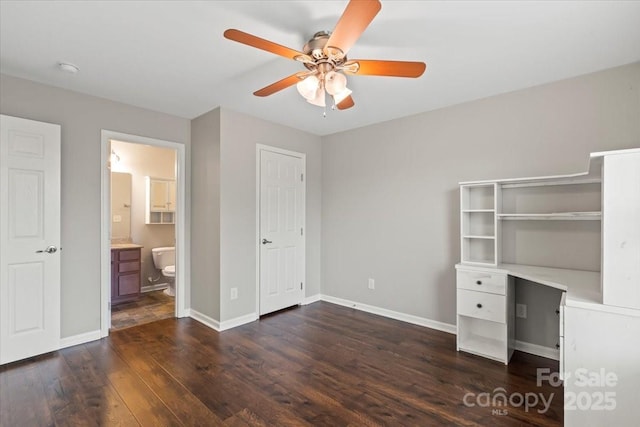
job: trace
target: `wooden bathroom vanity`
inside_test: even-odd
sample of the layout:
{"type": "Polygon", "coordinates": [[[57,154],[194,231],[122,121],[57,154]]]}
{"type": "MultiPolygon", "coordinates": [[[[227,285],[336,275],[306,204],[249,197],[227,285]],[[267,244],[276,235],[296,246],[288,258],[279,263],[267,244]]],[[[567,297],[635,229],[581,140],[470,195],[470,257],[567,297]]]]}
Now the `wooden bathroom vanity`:
{"type": "Polygon", "coordinates": [[[120,303],[134,300],[140,297],[141,289],[141,245],[131,244],[114,244],[111,248],[111,302],[112,306],[120,303]]]}

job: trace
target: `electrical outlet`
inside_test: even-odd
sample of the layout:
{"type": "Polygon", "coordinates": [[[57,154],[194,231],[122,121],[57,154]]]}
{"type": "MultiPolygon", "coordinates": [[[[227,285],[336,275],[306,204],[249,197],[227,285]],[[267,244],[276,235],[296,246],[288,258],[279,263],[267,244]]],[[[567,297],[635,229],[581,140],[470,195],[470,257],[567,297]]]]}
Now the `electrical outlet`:
{"type": "Polygon", "coordinates": [[[375,283],[374,279],[370,278],[368,280],[368,288],[372,290],[375,289],[375,283]]]}
{"type": "Polygon", "coordinates": [[[231,288],[230,291],[230,299],[233,300],[237,299],[238,297],[238,288],[231,288]]]}
{"type": "Polygon", "coordinates": [[[526,319],[527,317],[527,308],[526,304],[516,304],[516,317],[526,319]]]}

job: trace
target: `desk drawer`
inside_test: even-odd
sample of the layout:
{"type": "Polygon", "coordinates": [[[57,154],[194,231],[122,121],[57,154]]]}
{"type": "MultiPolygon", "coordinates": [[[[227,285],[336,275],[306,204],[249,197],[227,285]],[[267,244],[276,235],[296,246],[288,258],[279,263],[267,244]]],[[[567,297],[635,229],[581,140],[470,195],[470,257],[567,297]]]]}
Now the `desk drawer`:
{"type": "Polygon", "coordinates": [[[460,289],[465,289],[482,292],[487,292],[495,294],[505,295],[506,291],[507,277],[505,274],[492,273],[480,271],[468,270],[457,270],[457,287],[460,289]]]}
{"type": "Polygon", "coordinates": [[[457,311],[459,315],[482,319],[502,323],[506,323],[506,296],[482,292],[473,291],[462,289],[458,289],[457,294],[457,311]]]}

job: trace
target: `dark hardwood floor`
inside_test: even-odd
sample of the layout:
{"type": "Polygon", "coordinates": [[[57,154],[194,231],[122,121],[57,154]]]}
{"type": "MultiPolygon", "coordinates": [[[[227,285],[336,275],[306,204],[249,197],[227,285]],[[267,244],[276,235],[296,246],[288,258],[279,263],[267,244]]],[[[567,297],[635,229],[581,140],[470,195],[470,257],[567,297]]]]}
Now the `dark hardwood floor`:
{"type": "Polygon", "coordinates": [[[205,426],[398,425],[431,426],[440,425],[475,425],[492,426],[515,425],[561,425],[563,416],[562,388],[536,385],[536,368],[547,368],[557,372],[557,362],[517,352],[508,366],[455,351],[455,336],[322,302],[281,312],[219,334],[191,319],[168,319],[113,332],[108,338],[0,367],[0,426],[81,425],[205,426]],[[525,410],[518,395],[532,400],[533,393],[552,399],[549,410],[543,413],[543,403],[525,410]],[[501,387],[513,403],[505,406],[486,406],[501,387]]]}

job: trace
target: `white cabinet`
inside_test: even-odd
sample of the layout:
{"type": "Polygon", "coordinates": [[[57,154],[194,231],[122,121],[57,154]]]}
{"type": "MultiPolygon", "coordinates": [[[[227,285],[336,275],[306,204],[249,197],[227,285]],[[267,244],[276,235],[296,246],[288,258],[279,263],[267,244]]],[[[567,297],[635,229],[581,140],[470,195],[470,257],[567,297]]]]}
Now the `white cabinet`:
{"type": "Polygon", "coordinates": [[[146,177],[146,209],[145,224],[175,224],[176,191],[175,180],[146,177]]]}
{"type": "Polygon", "coordinates": [[[457,349],[496,360],[507,364],[514,350],[515,338],[515,296],[513,279],[504,274],[484,271],[480,269],[457,267],[457,349]]]}
{"type": "Polygon", "coordinates": [[[603,191],[603,203],[604,207],[602,244],[603,248],[603,304],[629,308],[640,309],[640,153],[631,154],[606,156],[604,160],[603,174],[604,178],[603,191]]]}

